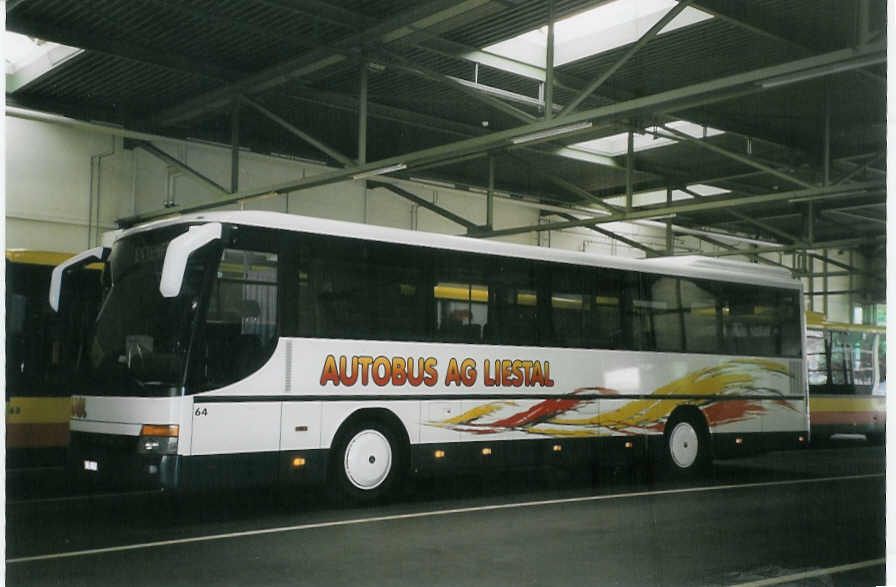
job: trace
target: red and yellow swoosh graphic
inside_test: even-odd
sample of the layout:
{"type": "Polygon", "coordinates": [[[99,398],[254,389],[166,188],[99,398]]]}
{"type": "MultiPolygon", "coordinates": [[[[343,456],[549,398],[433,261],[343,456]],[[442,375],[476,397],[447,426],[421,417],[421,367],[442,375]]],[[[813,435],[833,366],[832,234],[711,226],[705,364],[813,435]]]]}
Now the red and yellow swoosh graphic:
{"type": "Polygon", "coordinates": [[[783,399],[781,390],[759,385],[760,376],[769,374],[791,378],[791,373],[785,365],[767,360],[742,359],[730,361],[690,373],[655,390],[649,396],[631,400],[614,409],[598,410],[601,398],[612,399],[616,403],[627,398],[614,390],[602,387],[581,387],[569,395],[543,400],[523,410],[513,401],[493,401],[473,408],[453,418],[427,424],[473,434],[491,434],[513,431],[520,431],[541,436],[564,437],[588,437],[625,434],[661,433],[670,414],[677,406],[685,404],[698,406],[706,417],[710,427],[752,419],[767,411],[760,401],[771,401],[788,409],[796,409],[783,399]],[[580,398],[576,395],[593,396],[580,398]]]}

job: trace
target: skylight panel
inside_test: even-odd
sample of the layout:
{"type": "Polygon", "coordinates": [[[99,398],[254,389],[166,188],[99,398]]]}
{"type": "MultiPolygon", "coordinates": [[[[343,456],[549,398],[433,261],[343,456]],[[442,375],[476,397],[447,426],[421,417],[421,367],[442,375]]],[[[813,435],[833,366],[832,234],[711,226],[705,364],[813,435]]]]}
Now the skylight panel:
{"type": "Polygon", "coordinates": [[[4,53],[6,68],[6,73],[12,73],[19,68],[25,63],[41,52],[41,42],[30,37],[16,33],[6,31],[4,42],[4,53]]]}
{"type": "Polygon", "coordinates": [[[66,46],[11,32],[6,31],[3,42],[3,52],[5,60],[6,86],[7,92],[11,93],[24,87],[73,57],[83,53],[82,49],[66,46]]]}
{"type": "MultiPolygon", "coordinates": [[[[590,10],[556,21],[554,28],[555,47],[554,64],[558,66],[635,42],[677,4],[677,0],[612,0],[590,10]]],[[[513,38],[484,48],[483,50],[540,67],[546,67],[547,25],[513,38]]],[[[661,30],[661,34],[711,18],[710,14],[689,6],[661,30]]]]}
{"type": "MultiPolygon", "coordinates": [[[[569,146],[579,149],[606,156],[613,157],[626,154],[628,149],[628,133],[624,132],[618,134],[579,143],[569,146]]],[[[703,126],[683,120],[678,120],[664,125],[680,132],[699,139],[722,134],[721,130],[706,126],[703,126]]],[[[647,129],[643,132],[635,132],[633,139],[634,152],[647,150],[672,144],[676,142],[675,140],[657,136],[647,129]]]]}

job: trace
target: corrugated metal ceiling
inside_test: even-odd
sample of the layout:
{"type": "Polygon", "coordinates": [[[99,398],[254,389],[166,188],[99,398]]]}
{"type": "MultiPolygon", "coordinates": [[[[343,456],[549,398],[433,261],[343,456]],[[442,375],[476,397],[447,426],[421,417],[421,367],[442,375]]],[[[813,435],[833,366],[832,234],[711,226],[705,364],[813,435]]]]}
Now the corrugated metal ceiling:
{"type": "MultiPolygon", "coordinates": [[[[6,96],[9,103],[166,135],[187,136],[226,142],[229,138],[229,96],[247,95],[350,158],[356,157],[361,60],[369,61],[369,160],[378,160],[513,128],[545,116],[538,102],[544,91],[538,80],[477,61],[465,53],[543,26],[549,10],[545,0],[429,0],[223,0],[27,0],[7,10],[8,29],[87,49],[84,53],[46,72],[6,96]],[[282,65],[305,55],[308,71],[296,72],[282,65]],[[467,81],[466,90],[449,77],[467,81]]],[[[711,141],[737,157],[689,144],[635,153],[634,190],[741,175],[748,179],[717,183],[743,194],[794,188],[779,177],[759,170],[755,163],[816,182],[822,178],[826,115],[830,121],[831,174],[835,179],[885,150],[885,70],[880,61],[768,90],[756,84],[734,88],[722,98],[708,91],[705,103],[682,110],[637,110],[625,116],[611,114],[584,134],[522,149],[504,143],[485,149],[499,160],[499,188],[552,202],[581,200],[582,193],[557,188],[557,175],[599,198],[625,191],[624,156],[615,158],[616,168],[551,156],[563,145],[681,117],[724,130],[727,134],[711,141]]],[[[716,17],[660,36],[641,48],[580,109],[604,108],[767,67],[815,58],[865,42],[879,42],[886,32],[883,0],[844,2],[837,0],[695,0],[692,4],[716,17]],[[867,33],[863,31],[860,5],[868,8],[867,33]]],[[[240,136],[243,147],[337,163],[249,107],[243,107],[240,136]]],[[[629,48],[622,47],[556,68],[555,104],[569,104],[583,86],[612,68],[629,48]]],[[[448,177],[466,185],[488,185],[487,166],[482,158],[406,174],[448,177]]],[[[725,222],[725,229],[763,233],[754,226],[730,225],[730,216],[720,211],[679,216],[677,223],[694,226],[725,222]]],[[[554,0],[556,19],[597,6],[601,0],[554,0]]],[[[780,224],[799,234],[802,221],[798,216],[780,224]]],[[[877,177],[878,162],[860,178],[877,177]]]]}

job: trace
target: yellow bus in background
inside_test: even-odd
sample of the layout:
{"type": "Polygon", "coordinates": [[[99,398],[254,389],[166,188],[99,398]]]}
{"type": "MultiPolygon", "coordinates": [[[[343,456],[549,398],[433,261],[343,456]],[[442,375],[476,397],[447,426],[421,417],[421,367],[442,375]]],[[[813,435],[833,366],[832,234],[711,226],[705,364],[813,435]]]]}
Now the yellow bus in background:
{"type": "Polygon", "coordinates": [[[807,360],[810,400],[810,421],[812,438],[816,441],[824,441],[837,434],[861,434],[874,443],[882,443],[885,435],[886,415],[885,367],[886,363],[886,328],[877,326],[846,324],[827,321],[822,313],[808,312],[807,317],[807,360]]]}
{"type": "Polygon", "coordinates": [[[27,250],[6,250],[6,430],[7,468],[59,465],[63,463],[69,437],[70,395],[69,381],[83,352],[83,343],[97,312],[101,294],[101,266],[97,265],[72,277],[66,285],[66,304],[58,314],[51,311],[47,296],[52,268],[72,256],[68,253],[27,250]]]}

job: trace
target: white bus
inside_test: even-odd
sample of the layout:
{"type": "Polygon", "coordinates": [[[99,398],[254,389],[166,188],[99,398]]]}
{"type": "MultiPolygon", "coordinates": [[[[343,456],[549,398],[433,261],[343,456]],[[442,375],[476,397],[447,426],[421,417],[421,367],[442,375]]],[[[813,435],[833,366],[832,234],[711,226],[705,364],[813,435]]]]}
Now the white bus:
{"type": "Polygon", "coordinates": [[[130,478],[164,488],[218,487],[254,483],[324,482],[356,500],[372,499],[393,490],[408,473],[467,466],[496,467],[565,464],[647,456],[664,459],[674,473],[699,470],[712,459],[759,450],[798,447],[809,439],[801,285],[785,272],[750,264],[693,257],[652,260],[632,260],[272,213],[244,211],[200,214],[164,220],[121,231],[111,248],[89,250],[55,273],[50,304],[57,304],[62,277],[81,263],[104,259],[111,287],[102,306],[72,403],[71,462],[86,477],[130,478]]]}

